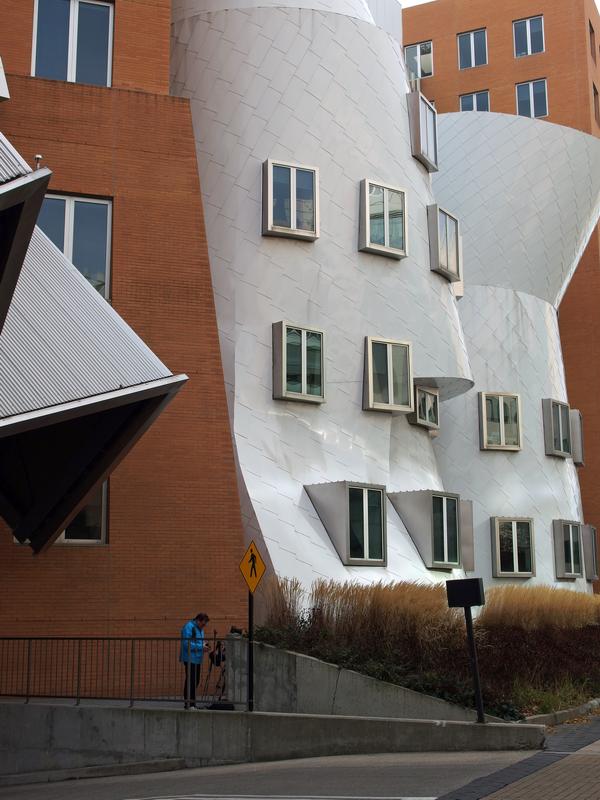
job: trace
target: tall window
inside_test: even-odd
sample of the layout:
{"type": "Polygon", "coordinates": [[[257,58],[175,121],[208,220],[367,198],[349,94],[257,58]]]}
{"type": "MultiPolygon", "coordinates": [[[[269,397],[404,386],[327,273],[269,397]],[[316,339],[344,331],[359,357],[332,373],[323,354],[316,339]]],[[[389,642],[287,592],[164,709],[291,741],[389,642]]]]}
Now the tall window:
{"type": "Polygon", "coordinates": [[[364,410],[400,411],[413,412],[412,371],[410,343],[390,341],[372,337],[367,337],[365,342],[366,350],[366,368],[363,404],[364,410]]]}
{"type": "Polygon", "coordinates": [[[108,298],[109,290],[111,224],[111,202],[88,198],[46,195],[37,222],[43,231],[103,296],[108,298]]]}
{"type": "Polygon", "coordinates": [[[365,179],[361,184],[361,212],[359,250],[397,258],[406,256],[406,198],[403,190],[382,185],[365,179]]]}
{"type": "Polygon", "coordinates": [[[263,235],[278,235],[313,240],[318,238],[319,223],[318,214],[318,169],[267,160],[263,166],[263,235]]]}
{"type": "Polygon", "coordinates": [[[570,418],[570,410],[568,405],[564,403],[550,399],[544,399],[542,403],[545,443],[545,450],[547,455],[552,455],[566,458],[572,455],[571,429],[570,418]]]}
{"type": "Polygon", "coordinates": [[[433,507],[433,564],[441,566],[456,566],[460,565],[459,543],[458,497],[446,495],[433,495],[432,499],[433,507]]]}
{"type": "Polygon", "coordinates": [[[415,386],[415,418],[408,421],[433,429],[439,428],[439,390],[420,386],[415,386]]]}
{"type": "Polygon", "coordinates": [[[589,23],[589,33],[590,51],[592,57],[595,63],[597,59],[596,48],[595,31],[590,21],[589,23]]]}
{"type": "Polygon", "coordinates": [[[465,69],[487,64],[487,41],[485,28],[465,33],[458,34],[458,45],[459,69],[465,69]]]}
{"type": "Polygon", "coordinates": [[[571,523],[562,523],[565,572],[568,575],[573,575],[577,576],[582,574],[581,561],[580,525],[571,523]]]}
{"type": "Polygon", "coordinates": [[[490,111],[489,94],[489,90],[460,95],[460,111],[490,111]]]}
{"type": "Polygon", "coordinates": [[[493,518],[493,525],[495,556],[495,566],[494,573],[495,577],[512,576],[530,576],[534,574],[533,521],[528,519],[493,518]]]}
{"type": "Polygon", "coordinates": [[[348,491],[349,515],[349,554],[351,559],[379,562],[384,562],[384,524],[383,519],[384,497],[382,490],[377,489],[349,486],[348,491]]]}
{"type": "Polygon", "coordinates": [[[594,83],[593,86],[593,99],[594,113],[595,119],[598,125],[600,125],[600,104],[599,93],[594,83]]]}
{"type": "Polygon", "coordinates": [[[322,402],[324,398],[324,369],[323,332],[280,322],[273,325],[273,395],[275,399],[299,400],[313,402],[322,402]]]}
{"type": "Polygon", "coordinates": [[[440,269],[445,270],[455,276],[459,276],[459,245],[458,220],[442,209],[438,207],[438,234],[439,256],[439,265],[440,269]]]}
{"type": "Polygon", "coordinates": [[[34,36],[32,62],[32,74],[41,77],[102,86],[110,86],[112,67],[113,3],[96,0],[36,0],[34,15],[34,36]]]}
{"type": "Polygon", "coordinates": [[[547,116],[548,112],[547,93],[547,86],[545,78],[516,85],[517,107],[517,113],[522,116],[533,117],[542,117],[547,116]]]}
{"type": "Polygon", "coordinates": [[[432,164],[437,165],[437,114],[432,104],[421,96],[420,113],[421,147],[422,153],[428,160],[432,164]]]}
{"type": "Polygon", "coordinates": [[[429,77],[433,75],[433,49],[431,40],[417,44],[409,45],[404,48],[405,58],[409,79],[419,79],[429,77]]]}
{"type": "Polygon", "coordinates": [[[517,450],[521,449],[520,412],[520,401],[518,395],[502,393],[482,393],[480,395],[480,417],[481,449],[496,449],[517,450]]]}
{"type": "Polygon", "coordinates": [[[544,35],[543,16],[538,16],[513,22],[514,44],[514,51],[517,58],[543,52],[544,50],[544,35]]]}
{"type": "Polygon", "coordinates": [[[95,492],[89,502],[77,515],[57,540],[58,543],[81,544],[96,544],[107,543],[107,516],[108,494],[108,482],[105,482],[102,487],[95,492]]]}

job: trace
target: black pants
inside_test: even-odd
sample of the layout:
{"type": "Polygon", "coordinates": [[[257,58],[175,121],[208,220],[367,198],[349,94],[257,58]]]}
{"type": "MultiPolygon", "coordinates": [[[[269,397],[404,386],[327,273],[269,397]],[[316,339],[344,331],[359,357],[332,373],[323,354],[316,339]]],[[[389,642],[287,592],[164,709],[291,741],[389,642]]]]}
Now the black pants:
{"type": "Polygon", "coordinates": [[[184,662],[184,666],[186,675],[183,692],[184,701],[186,706],[195,704],[196,700],[196,690],[200,681],[201,673],[201,664],[199,664],[184,662]]]}

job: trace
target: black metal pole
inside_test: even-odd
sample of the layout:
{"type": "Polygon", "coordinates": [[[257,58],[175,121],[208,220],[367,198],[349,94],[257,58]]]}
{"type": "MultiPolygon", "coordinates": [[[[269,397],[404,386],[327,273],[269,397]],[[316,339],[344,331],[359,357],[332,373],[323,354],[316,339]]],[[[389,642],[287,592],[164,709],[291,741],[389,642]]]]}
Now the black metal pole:
{"type": "Polygon", "coordinates": [[[249,592],[248,603],[248,689],[247,702],[248,700],[248,711],[252,712],[254,708],[254,675],[253,652],[254,628],[253,592],[249,592]]]}
{"type": "Polygon", "coordinates": [[[470,606],[464,607],[466,624],[467,638],[470,656],[474,687],[477,712],[477,723],[485,723],[483,704],[480,681],[478,662],[475,642],[473,628],[472,615],[470,606]]]}

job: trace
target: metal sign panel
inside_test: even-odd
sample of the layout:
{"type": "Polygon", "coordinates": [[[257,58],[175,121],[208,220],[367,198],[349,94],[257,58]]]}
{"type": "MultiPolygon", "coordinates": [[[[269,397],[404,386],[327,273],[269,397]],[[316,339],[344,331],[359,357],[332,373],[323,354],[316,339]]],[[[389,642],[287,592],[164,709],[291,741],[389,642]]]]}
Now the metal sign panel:
{"type": "Polygon", "coordinates": [[[240,563],[240,569],[251,593],[254,593],[266,570],[266,565],[254,541],[252,541],[240,563]]]}

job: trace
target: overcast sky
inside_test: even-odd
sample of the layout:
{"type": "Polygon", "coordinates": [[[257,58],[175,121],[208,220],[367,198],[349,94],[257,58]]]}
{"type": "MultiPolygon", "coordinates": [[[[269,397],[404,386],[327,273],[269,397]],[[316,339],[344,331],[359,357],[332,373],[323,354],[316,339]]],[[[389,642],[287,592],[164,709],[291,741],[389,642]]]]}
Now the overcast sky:
{"type": "MultiPolygon", "coordinates": [[[[430,2],[433,0],[401,0],[402,6],[407,7],[421,4],[425,2],[430,2]]],[[[600,0],[595,0],[599,11],[600,11],[600,0]]]]}

